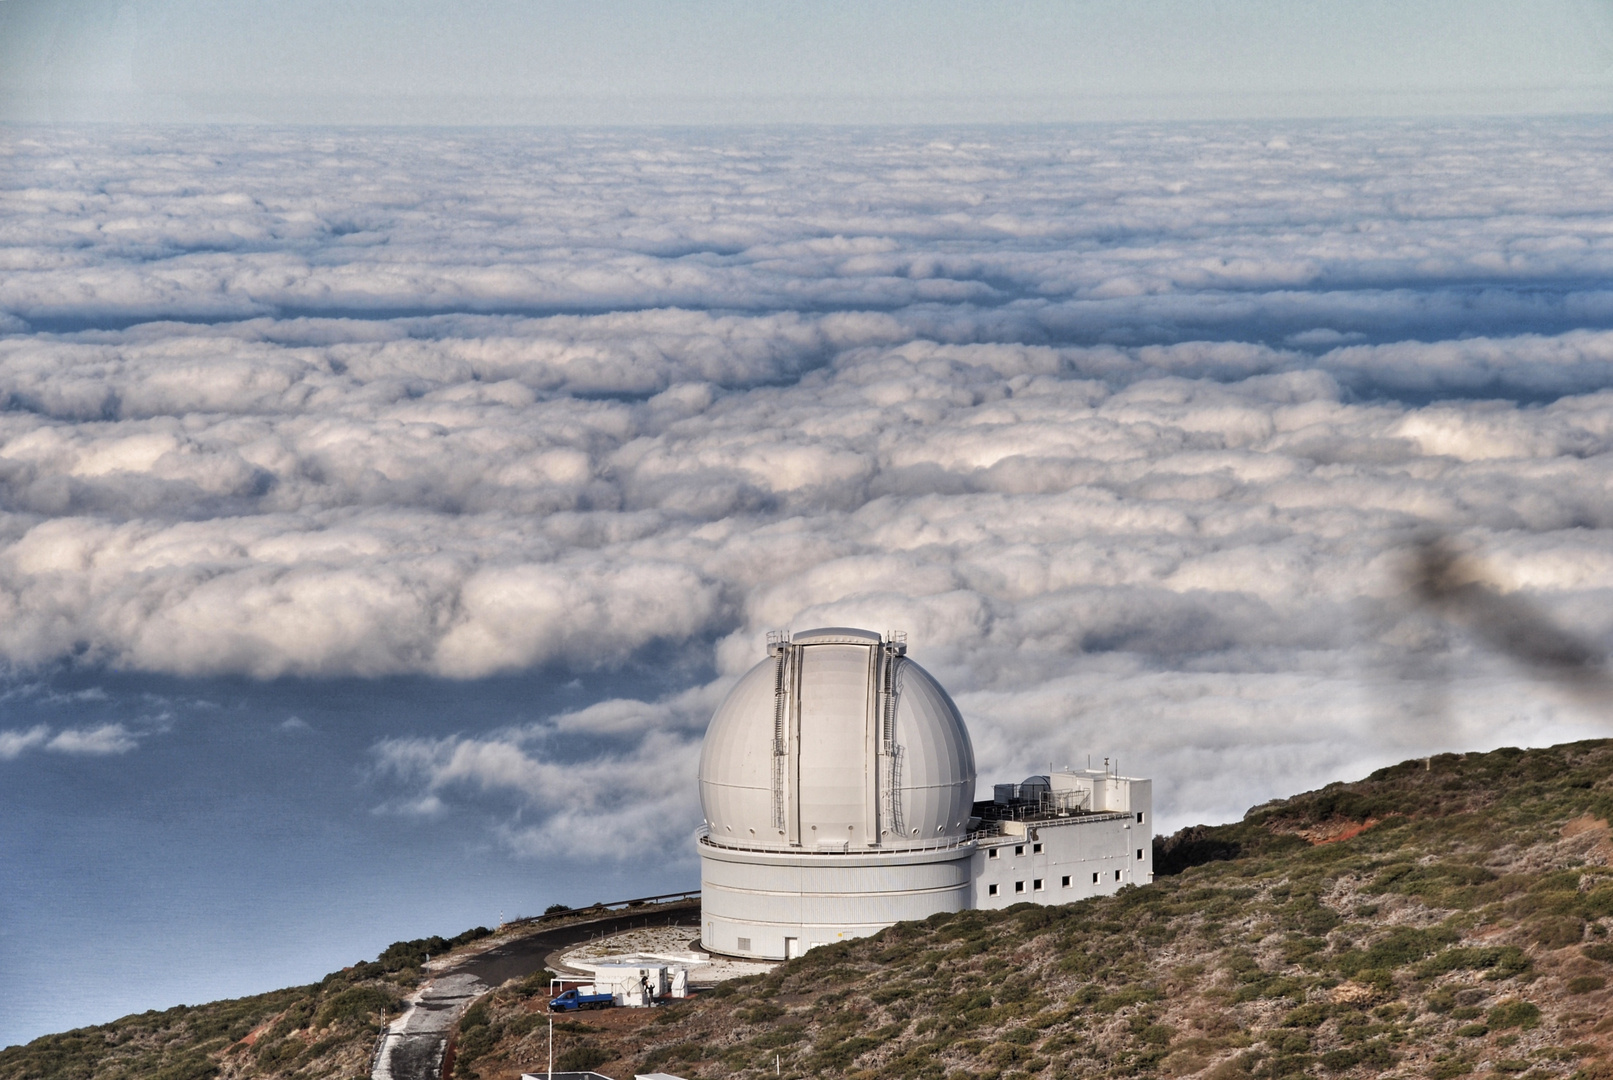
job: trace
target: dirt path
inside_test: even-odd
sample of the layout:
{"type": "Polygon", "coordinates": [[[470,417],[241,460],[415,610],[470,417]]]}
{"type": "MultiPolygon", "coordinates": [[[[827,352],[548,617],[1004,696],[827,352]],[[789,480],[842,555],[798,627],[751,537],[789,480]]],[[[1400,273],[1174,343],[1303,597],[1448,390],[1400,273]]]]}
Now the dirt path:
{"type": "Polygon", "coordinates": [[[687,924],[693,933],[698,930],[699,901],[658,905],[652,909],[618,912],[596,919],[541,930],[510,940],[454,963],[439,972],[410,999],[410,1008],[390,1026],[372,1073],[372,1080],[440,1080],[449,1034],[461,1014],[481,995],[510,979],[520,979],[542,970],[550,953],[599,937],[619,933],[637,927],[687,924]]]}

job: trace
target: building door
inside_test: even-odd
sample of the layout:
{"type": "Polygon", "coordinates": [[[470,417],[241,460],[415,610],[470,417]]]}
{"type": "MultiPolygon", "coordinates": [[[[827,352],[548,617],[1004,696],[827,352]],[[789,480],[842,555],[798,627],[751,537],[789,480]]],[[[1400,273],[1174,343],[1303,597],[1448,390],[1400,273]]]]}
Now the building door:
{"type": "Polygon", "coordinates": [[[797,937],[785,937],[785,955],[787,959],[792,959],[798,957],[803,954],[797,937]]]}

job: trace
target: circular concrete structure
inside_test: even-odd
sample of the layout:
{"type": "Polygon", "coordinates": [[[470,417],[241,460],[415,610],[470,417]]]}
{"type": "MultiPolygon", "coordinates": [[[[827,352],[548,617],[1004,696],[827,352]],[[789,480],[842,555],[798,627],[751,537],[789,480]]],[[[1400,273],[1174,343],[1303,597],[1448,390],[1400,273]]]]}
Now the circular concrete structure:
{"type": "Polygon", "coordinates": [[[976,777],[972,746],[957,707],[935,679],[905,656],[905,645],[865,630],[826,627],[771,644],[769,657],[744,675],[713,716],[705,738],[699,774],[704,823],[699,845],[702,864],[702,943],[710,952],[780,960],[822,943],[871,933],[891,923],[969,907],[972,844],[967,837],[976,777]]]}

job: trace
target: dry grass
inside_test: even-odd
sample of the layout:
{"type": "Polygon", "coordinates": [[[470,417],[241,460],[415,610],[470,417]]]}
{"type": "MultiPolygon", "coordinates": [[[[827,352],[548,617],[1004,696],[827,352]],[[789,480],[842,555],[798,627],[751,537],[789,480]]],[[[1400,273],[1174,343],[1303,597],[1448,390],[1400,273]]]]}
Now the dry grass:
{"type": "MultiPolygon", "coordinates": [[[[774,971],[656,1010],[619,1010],[560,1022],[561,1061],[622,1076],[658,1070],[705,1078],[784,1076],[1014,1080],[1025,1078],[1157,1076],[1214,1080],[1399,1076],[1446,1080],[1475,1073],[1538,1080],[1613,1080],[1613,873],[1606,822],[1613,816],[1613,742],[1597,741],[1547,749],[1421,759],[1255,809],[1237,824],[1191,830],[1157,844],[1157,865],[1181,869],[1150,886],[1054,909],[1023,905],[1000,912],[963,912],[890,928],[874,938],[823,947],[774,971]]],[[[409,981],[378,970],[258,998],[131,1018],[0,1052],[0,1079],[159,1077],[164,1080],[349,1076],[363,1072],[369,1045],[341,1026],[339,995],[363,988],[395,994],[409,981]]],[[[501,986],[466,1013],[457,1037],[456,1080],[509,1080],[545,1061],[547,1028],[540,986],[501,986]]]]}

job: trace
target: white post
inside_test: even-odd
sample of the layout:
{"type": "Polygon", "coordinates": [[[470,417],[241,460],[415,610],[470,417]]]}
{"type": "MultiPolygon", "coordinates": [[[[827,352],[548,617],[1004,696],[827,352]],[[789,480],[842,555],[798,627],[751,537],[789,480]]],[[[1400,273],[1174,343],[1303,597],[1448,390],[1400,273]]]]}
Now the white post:
{"type": "Polygon", "coordinates": [[[553,1080],[553,1018],[551,1013],[548,1020],[549,1032],[548,1063],[548,1080],[553,1080]]]}

